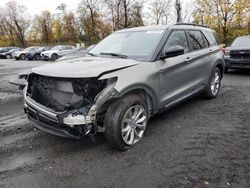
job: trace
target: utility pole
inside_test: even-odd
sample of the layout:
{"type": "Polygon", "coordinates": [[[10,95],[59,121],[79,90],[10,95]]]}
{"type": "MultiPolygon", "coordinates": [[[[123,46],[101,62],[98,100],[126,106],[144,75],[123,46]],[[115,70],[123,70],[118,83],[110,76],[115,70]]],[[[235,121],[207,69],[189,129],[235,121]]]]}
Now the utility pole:
{"type": "Polygon", "coordinates": [[[181,11],[182,9],[180,0],[176,0],[175,2],[175,6],[177,18],[177,23],[181,23],[182,22],[182,18],[181,11]]]}

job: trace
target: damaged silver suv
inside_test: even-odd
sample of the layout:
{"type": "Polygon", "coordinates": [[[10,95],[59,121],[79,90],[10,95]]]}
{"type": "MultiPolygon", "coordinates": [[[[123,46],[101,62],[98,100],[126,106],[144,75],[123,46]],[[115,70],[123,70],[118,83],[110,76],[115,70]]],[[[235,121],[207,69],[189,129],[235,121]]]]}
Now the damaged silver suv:
{"type": "Polygon", "coordinates": [[[197,94],[202,94],[208,98],[213,98],[217,96],[219,91],[224,69],[223,53],[220,48],[215,32],[207,27],[190,24],[179,24],[170,27],[164,26],[131,28],[115,32],[99,43],[84,57],[60,61],[34,68],[28,76],[26,88],[24,88],[25,110],[31,123],[36,127],[51,134],[79,139],[87,135],[91,137],[98,132],[104,132],[107,142],[113,147],[120,150],[125,150],[137,144],[143,137],[150,117],[171,107],[188,98],[197,94]]]}

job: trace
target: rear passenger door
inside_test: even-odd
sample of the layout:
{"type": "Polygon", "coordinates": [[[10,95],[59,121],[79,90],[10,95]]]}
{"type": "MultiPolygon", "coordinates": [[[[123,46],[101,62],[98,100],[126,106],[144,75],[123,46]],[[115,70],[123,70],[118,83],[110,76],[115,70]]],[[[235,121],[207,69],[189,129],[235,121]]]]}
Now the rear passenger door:
{"type": "Polygon", "coordinates": [[[204,34],[199,30],[188,30],[187,33],[188,38],[191,50],[190,55],[189,53],[190,60],[190,64],[192,64],[193,69],[192,71],[195,76],[195,82],[198,84],[204,85],[205,86],[207,79],[207,75],[210,74],[211,58],[210,59],[211,50],[209,47],[210,45],[204,34]]]}

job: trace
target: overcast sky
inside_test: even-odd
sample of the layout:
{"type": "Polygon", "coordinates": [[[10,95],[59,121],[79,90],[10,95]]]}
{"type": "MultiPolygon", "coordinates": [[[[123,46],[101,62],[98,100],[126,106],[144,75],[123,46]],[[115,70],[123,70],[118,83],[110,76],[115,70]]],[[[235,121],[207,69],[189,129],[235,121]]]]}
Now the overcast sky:
{"type": "MultiPolygon", "coordinates": [[[[80,1],[81,0],[16,0],[17,3],[26,6],[28,9],[28,13],[32,15],[38,14],[42,11],[44,10],[48,10],[56,13],[57,11],[56,9],[58,5],[62,4],[60,3],[64,3],[67,5],[67,9],[72,10],[76,9],[77,8],[80,1]]],[[[3,5],[11,0],[0,0],[0,5],[3,6],[5,6],[3,5]]]]}
{"type": "MultiPolygon", "coordinates": [[[[61,4],[64,3],[67,5],[67,10],[74,11],[72,12],[76,11],[77,8],[81,0],[14,0],[19,4],[24,5],[28,9],[27,11],[29,15],[33,16],[37,14],[40,14],[40,12],[46,10],[50,11],[55,14],[60,12],[61,11],[55,9],[61,4]]],[[[190,14],[189,18],[190,16],[191,18],[191,14],[193,7],[193,0],[181,0],[181,1],[183,4],[183,15],[188,14],[190,14]]],[[[148,10],[149,5],[152,0],[143,0],[147,3],[144,4],[144,10],[143,10],[145,18],[146,18],[145,23],[147,23],[151,16],[149,13],[149,8],[148,10]]],[[[6,3],[10,1],[11,0],[0,0],[0,6],[4,6],[5,4],[6,3]]],[[[175,15],[174,11],[173,9],[171,15],[175,15]]]]}

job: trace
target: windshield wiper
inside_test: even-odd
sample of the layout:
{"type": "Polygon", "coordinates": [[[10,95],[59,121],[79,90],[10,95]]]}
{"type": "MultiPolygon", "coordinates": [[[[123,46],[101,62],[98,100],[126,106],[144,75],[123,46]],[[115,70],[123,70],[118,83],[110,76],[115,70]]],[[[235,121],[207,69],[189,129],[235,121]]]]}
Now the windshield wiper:
{"type": "Polygon", "coordinates": [[[100,55],[109,55],[121,58],[128,58],[128,56],[127,55],[115,53],[111,53],[101,52],[100,55]]]}

